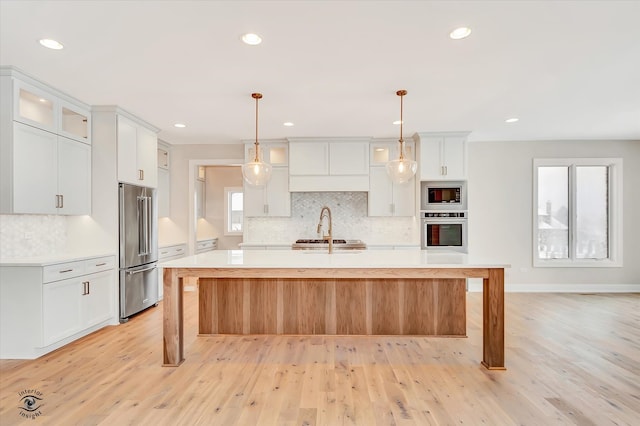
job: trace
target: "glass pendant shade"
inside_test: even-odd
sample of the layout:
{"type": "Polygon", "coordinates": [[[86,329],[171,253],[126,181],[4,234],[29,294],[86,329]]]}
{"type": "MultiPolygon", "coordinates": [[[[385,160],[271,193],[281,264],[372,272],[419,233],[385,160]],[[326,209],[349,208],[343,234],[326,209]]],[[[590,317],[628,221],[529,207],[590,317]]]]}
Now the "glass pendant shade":
{"type": "Polygon", "coordinates": [[[269,181],[272,172],[272,168],[270,164],[260,160],[259,152],[258,131],[258,101],[263,95],[259,93],[252,93],[252,97],[256,100],[256,126],[255,149],[255,156],[253,161],[243,164],[242,169],[243,178],[250,186],[264,186],[269,181]]]}
{"type": "Polygon", "coordinates": [[[388,174],[393,183],[400,184],[409,182],[415,174],[417,170],[417,162],[413,160],[404,158],[403,137],[402,138],[403,125],[403,96],[407,94],[407,90],[400,90],[395,93],[401,98],[400,134],[399,145],[399,159],[389,161],[386,165],[387,174],[388,174]]]}
{"type": "Polygon", "coordinates": [[[271,176],[272,168],[270,164],[260,161],[254,161],[243,164],[242,169],[242,173],[245,180],[249,185],[256,186],[264,186],[269,180],[271,176]]]}
{"type": "Polygon", "coordinates": [[[417,170],[417,162],[415,161],[403,158],[390,161],[386,164],[387,175],[388,174],[390,178],[394,183],[401,184],[409,182],[415,174],[417,170]]]}

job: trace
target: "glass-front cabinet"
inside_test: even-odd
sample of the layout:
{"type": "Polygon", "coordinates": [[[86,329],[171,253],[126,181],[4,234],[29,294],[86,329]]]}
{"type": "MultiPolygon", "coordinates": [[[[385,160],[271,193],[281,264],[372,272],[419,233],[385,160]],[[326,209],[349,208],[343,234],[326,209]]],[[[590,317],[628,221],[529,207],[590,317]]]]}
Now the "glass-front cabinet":
{"type": "Polygon", "coordinates": [[[46,91],[19,80],[14,79],[14,91],[16,102],[14,102],[14,120],[63,136],[86,143],[90,143],[91,131],[91,117],[90,110],[63,100],[46,91]]]}

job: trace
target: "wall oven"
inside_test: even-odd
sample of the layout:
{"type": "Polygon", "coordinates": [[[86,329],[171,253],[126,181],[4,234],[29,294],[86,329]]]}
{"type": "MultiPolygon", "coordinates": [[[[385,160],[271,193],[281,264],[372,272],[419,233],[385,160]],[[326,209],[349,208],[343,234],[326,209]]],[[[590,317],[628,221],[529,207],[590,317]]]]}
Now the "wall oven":
{"type": "Polygon", "coordinates": [[[463,211],[467,210],[466,181],[423,181],[421,184],[421,192],[420,197],[421,206],[420,210],[427,211],[463,211]]]}
{"type": "Polygon", "coordinates": [[[431,250],[443,250],[456,251],[466,253],[468,252],[467,239],[467,212],[421,212],[421,243],[422,249],[431,250]]]}

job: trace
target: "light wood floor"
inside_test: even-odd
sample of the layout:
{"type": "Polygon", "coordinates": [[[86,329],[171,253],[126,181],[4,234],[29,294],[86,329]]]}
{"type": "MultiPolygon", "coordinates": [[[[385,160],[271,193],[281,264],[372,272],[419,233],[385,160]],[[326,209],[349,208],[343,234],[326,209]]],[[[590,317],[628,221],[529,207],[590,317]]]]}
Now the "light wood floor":
{"type": "Polygon", "coordinates": [[[448,425],[640,425],[640,295],[506,294],[506,371],[489,371],[481,367],[481,294],[468,294],[468,338],[244,336],[197,337],[195,293],[186,293],[185,361],[179,368],[162,367],[162,309],[153,308],[124,325],[107,328],[35,361],[0,361],[0,424],[95,425],[448,425]],[[42,416],[32,421],[19,417],[20,390],[35,389],[43,393],[42,416]]]}

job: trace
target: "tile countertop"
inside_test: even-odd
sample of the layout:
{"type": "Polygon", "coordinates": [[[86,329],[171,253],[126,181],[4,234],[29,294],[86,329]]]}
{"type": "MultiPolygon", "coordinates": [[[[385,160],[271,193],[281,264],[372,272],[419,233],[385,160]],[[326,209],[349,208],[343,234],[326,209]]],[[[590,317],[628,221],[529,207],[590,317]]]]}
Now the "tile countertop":
{"type": "Polygon", "coordinates": [[[0,266],[29,266],[40,267],[63,263],[76,261],[80,261],[94,258],[110,256],[115,256],[117,259],[118,253],[103,252],[85,253],[64,253],[48,255],[30,257],[0,258],[0,266]]]}
{"type": "Polygon", "coordinates": [[[284,252],[277,250],[217,250],[166,262],[162,267],[169,268],[307,268],[313,269],[354,268],[368,269],[391,268],[506,268],[511,266],[491,259],[457,253],[433,253],[422,250],[360,250],[341,251],[330,254],[323,250],[305,250],[284,252]]]}

